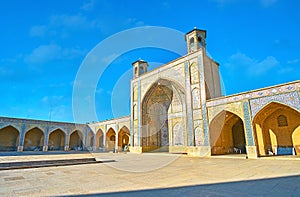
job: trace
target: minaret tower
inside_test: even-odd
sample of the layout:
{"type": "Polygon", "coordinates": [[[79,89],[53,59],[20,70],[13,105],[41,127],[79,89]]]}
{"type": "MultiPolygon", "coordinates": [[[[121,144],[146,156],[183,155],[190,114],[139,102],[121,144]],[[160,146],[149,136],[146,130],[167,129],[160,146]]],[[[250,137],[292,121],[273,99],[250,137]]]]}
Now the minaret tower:
{"type": "Polygon", "coordinates": [[[201,48],[205,49],[206,47],[206,40],[205,42],[206,36],[206,30],[202,30],[198,29],[195,27],[193,30],[187,33],[186,32],[185,39],[186,43],[187,41],[188,53],[191,53],[197,51],[201,48]]]}
{"type": "Polygon", "coordinates": [[[140,59],[132,63],[133,69],[133,74],[134,78],[136,78],[143,74],[147,72],[148,64],[146,61],[140,59]]]}

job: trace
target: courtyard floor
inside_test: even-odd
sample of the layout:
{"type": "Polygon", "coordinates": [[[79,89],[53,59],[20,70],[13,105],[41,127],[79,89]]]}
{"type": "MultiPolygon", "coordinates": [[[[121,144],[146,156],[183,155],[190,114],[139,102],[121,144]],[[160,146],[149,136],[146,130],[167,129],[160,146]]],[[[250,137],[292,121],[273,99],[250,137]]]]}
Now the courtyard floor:
{"type": "Polygon", "coordinates": [[[138,154],[110,153],[87,153],[83,154],[42,155],[10,156],[0,156],[0,162],[25,161],[47,159],[52,159],[94,157],[98,160],[116,160],[114,162],[54,167],[48,167],[0,171],[0,196],[98,196],[102,195],[121,196],[300,196],[300,160],[291,158],[283,159],[262,158],[257,160],[245,159],[242,157],[231,158],[223,157],[201,158],[189,157],[185,155],[179,155],[159,153],[138,154]]]}

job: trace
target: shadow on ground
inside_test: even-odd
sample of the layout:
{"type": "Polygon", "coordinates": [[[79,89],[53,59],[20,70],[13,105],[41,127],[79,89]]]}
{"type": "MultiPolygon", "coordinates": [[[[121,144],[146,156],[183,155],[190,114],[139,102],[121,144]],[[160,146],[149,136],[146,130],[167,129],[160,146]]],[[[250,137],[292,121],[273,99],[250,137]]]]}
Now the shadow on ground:
{"type": "MultiPolygon", "coordinates": [[[[0,156],[24,156],[41,155],[49,155],[66,154],[87,154],[92,152],[86,151],[50,151],[46,152],[40,151],[23,151],[21,152],[0,152],[0,156]]],[[[96,151],[95,153],[97,153],[96,151]]]]}
{"type": "Polygon", "coordinates": [[[209,184],[180,187],[157,189],[152,189],[132,191],[123,192],[101,193],[90,194],[82,195],[70,195],[73,196],[78,196],[82,197],[93,196],[154,196],[273,196],[271,197],[278,196],[300,196],[300,176],[287,176],[289,177],[284,177],[263,179],[246,181],[229,182],[223,183],[209,184]]]}

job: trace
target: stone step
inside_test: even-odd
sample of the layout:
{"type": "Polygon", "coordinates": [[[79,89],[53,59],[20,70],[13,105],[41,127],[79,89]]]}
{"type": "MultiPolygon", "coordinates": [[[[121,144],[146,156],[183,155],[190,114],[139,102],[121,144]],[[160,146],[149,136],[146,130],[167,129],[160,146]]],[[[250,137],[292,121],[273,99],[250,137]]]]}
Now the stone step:
{"type": "Polygon", "coordinates": [[[6,170],[19,169],[34,168],[45,167],[62,166],[71,165],[90,164],[97,163],[114,162],[114,160],[104,160],[92,158],[82,158],[78,159],[70,159],[50,160],[44,160],[32,161],[12,162],[0,163],[0,170],[6,170]]]}

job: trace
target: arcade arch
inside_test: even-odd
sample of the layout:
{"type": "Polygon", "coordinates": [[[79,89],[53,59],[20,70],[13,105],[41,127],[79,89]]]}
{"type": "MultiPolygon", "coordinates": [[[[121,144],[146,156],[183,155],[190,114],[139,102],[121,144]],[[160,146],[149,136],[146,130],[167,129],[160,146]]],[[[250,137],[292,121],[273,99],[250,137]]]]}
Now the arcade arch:
{"type": "Polygon", "coordinates": [[[42,130],[36,127],[27,131],[25,135],[24,142],[24,151],[42,151],[43,144],[44,140],[44,134],[42,130]]]}
{"type": "Polygon", "coordinates": [[[48,145],[48,150],[51,151],[64,150],[65,142],[65,136],[66,136],[64,132],[60,129],[55,129],[57,130],[52,131],[49,136],[48,145]]]}
{"type": "Polygon", "coordinates": [[[16,151],[19,141],[19,132],[15,127],[11,126],[8,126],[1,129],[0,130],[0,151],[16,151]]]}
{"type": "Polygon", "coordinates": [[[246,154],[246,143],[244,129],[244,124],[241,118],[235,114],[231,112],[227,111],[221,111],[211,122],[209,127],[210,133],[211,155],[226,154],[241,153],[246,154]]]}
{"type": "Polygon", "coordinates": [[[262,109],[257,113],[253,120],[253,124],[255,133],[256,142],[258,147],[258,151],[260,156],[271,155],[291,155],[295,153],[300,156],[300,112],[286,105],[279,103],[275,102],[271,102],[262,109]]]}
{"type": "Polygon", "coordinates": [[[76,130],[70,135],[70,140],[69,144],[70,150],[83,150],[83,143],[82,141],[83,137],[80,131],[76,130]]]}

